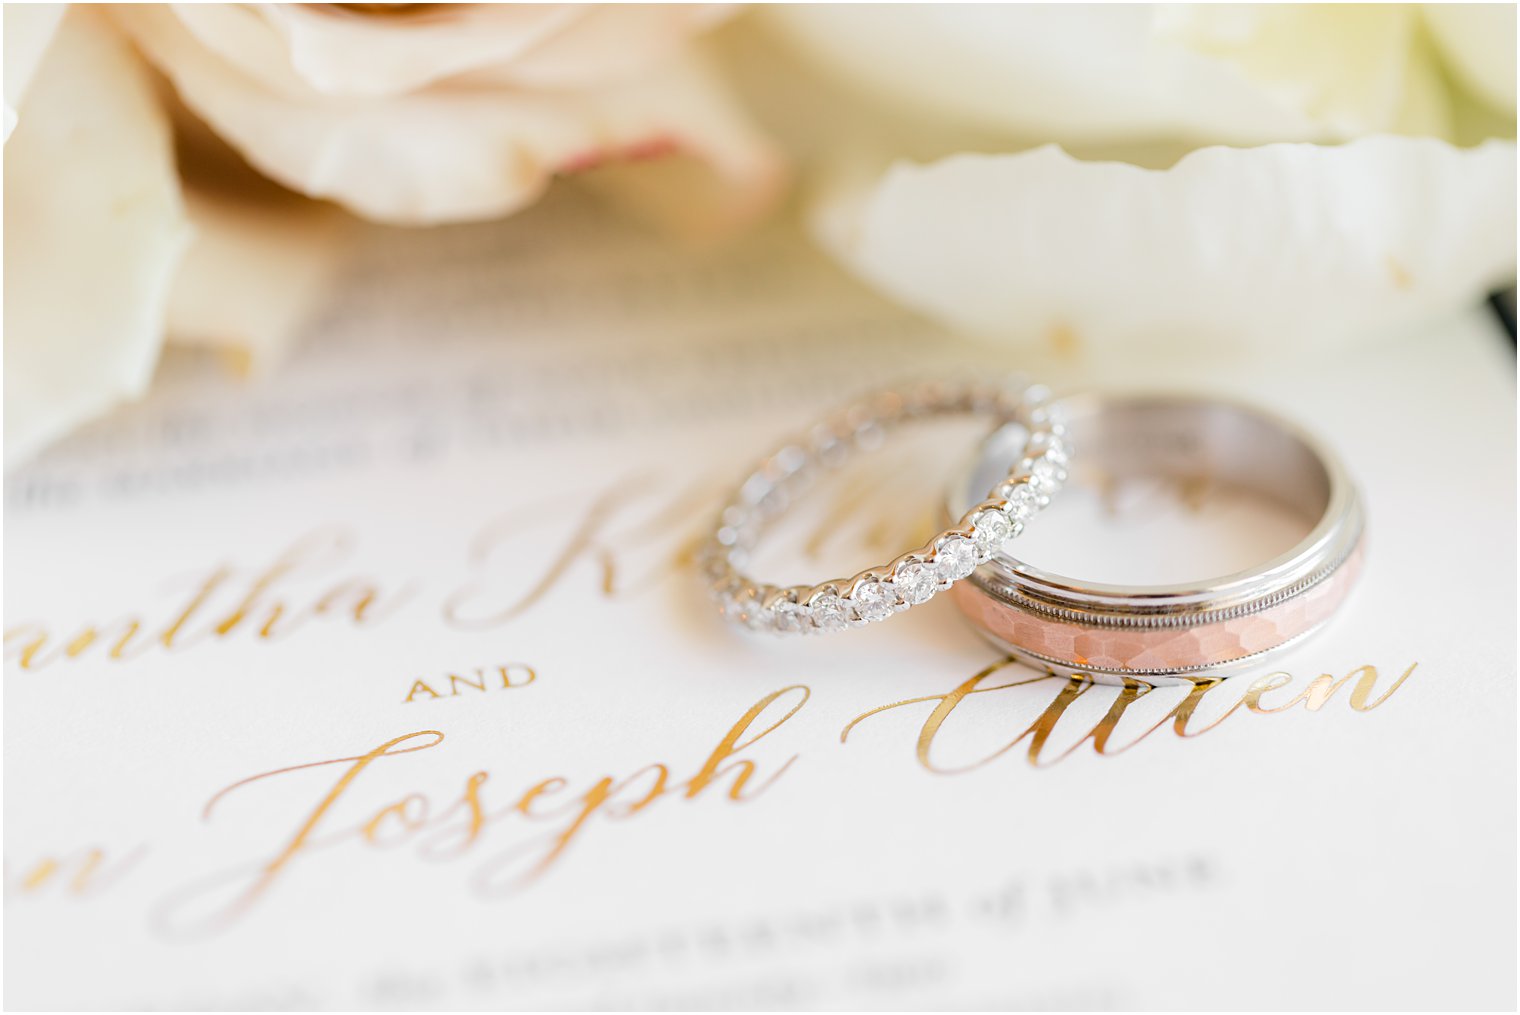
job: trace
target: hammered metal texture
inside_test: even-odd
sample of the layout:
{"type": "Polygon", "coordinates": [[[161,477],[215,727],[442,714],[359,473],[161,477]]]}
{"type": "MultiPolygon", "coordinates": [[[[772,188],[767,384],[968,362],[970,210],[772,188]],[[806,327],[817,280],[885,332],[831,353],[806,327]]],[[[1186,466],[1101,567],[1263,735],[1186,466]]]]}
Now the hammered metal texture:
{"type": "Polygon", "coordinates": [[[956,585],[949,591],[960,609],[979,627],[1013,647],[1075,667],[1124,673],[1149,674],[1191,670],[1226,664],[1277,647],[1317,627],[1337,609],[1354,584],[1361,568],[1362,550],[1360,545],[1334,573],[1304,592],[1256,612],[1228,620],[1189,626],[1115,627],[1066,622],[1033,614],[989,595],[968,582],[956,585]]]}

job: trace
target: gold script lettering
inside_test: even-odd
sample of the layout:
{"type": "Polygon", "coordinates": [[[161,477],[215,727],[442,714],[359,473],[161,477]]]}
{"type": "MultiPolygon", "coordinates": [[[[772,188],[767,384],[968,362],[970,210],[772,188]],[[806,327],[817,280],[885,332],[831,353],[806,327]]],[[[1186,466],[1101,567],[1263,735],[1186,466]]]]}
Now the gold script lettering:
{"type": "Polygon", "coordinates": [[[337,806],[354,794],[356,781],[379,760],[436,747],[445,737],[439,730],[422,730],[394,738],[363,754],[284,767],[243,779],[220,790],[206,803],[202,816],[209,821],[225,798],[255,783],[294,772],[341,765],[343,771],[270,855],[196,880],[168,897],[155,910],[155,923],[168,937],[196,937],[218,932],[235,923],[300,861],[320,849],[348,843],[381,848],[413,843],[419,858],[436,861],[456,859],[472,852],[497,824],[511,823],[524,830],[548,824],[546,832],[526,835],[486,860],[471,879],[478,893],[491,898],[521,890],[558,864],[592,824],[632,819],[663,798],[700,799],[714,786],[724,787],[720,799],[744,804],[770,789],[798,758],[794,753],[763,774],[758,760],[742,756],[796,715],[811,696],[807,687],[794,685],[769,694],[750,707],[731,725],[688,779],[674,779],[670,765],[652,762],[624,777],[600,776],[577,794],[566,777],[543,778],[494,810],[485,799],[489,772],[477,771],[468,777],[459,798],[439,808],[424,792],[406,793],[369,811],[362,820],[334,817],[337,806]]]}
{"type": "MultiPolygon", "coordinates": [[[[281,876],[294,860],[312,845],[313,838],[324,818],[364,771],[381,758],[410,753],[435,747],[443,741],[445,734],[436,730],[421,730],[391,739],[362,755],[330,759],[277,769],[240,780],[220,790],[209,799],[202,811],[202,820],[209,820],[220,801],[236,791],[251,784],[292,772],[335,765],[348,766],[317,804],[302,820],[294,834],[284,842],[271,858],[254,865],[251,876],[228,903],[215,909],[200,925],[206,930],[214,930],[230,924],[249,909],[281,876]]],[[[224,875],[197,889],[218,887],[230,878],[224,875]]],[[[244,868],[233,871],[231,880],[244,880],[244,868]]],[[[380,820],[378,816],[368,824],[377,829],[380,820]]],[[[198,889],[188,894],[198,895],[198,889]]],[[[367,836],[374,842],[374,834],[367,836]]]]}
{"type": "Polygon", "coordinates": [[[653,476],[624,476],[589,499],[590,507],[577,518],[546,564],[524,574],[511,572],[518,560],[508,552],[512,542],[530,535],[541,542],[543,521],[561,516],[547,504],[532,505],[492,521],[472,540],[469,551],[472,574],[468,581],[448,596],[441,608],[446,624],[467,630],[497,627],[519,617],[544,600],[580,563],[591,567],[597,591],[605,598],[616,598],[630,590],[648,588],[673,571],[690,564],[707,518],[721,491],[705,484],[667,496],[653,476]],[[649,509],[645,518],[632,517],[639,506],[649,509]],[[626,580],[629,571],[637,573],[637,580],[626,580]]]}
{"type": "Polygon", "coordinates": [[[305,605],[293,602],[280,586],[293,576],[329,570],[351,550],[352,539],[344,529],[319,529],[298,539],[268,565],[253,570],[240,586],[235,568],[218,565],[197,580],[187,600],[168,621],[157,627],[138,612],[106,625],[85,623],[71,634],[56,638],[45,625],[31,623],[5,629],[5,661],[14,661],[21,671],[37,671],[61,660],[74,660],[87,656],[94,645],[110,643],[105,657],[115,662],[138,658],[150,650],[175,651],[212,639],[224,639],[241,630],[250,630],[261,642],[284,637],[314,618],[336,616],[361,626],[390,617],[416,590],[409,585],[387,593],[374,581],[352,577],[342,579],[305,605]],[[236,598],[218,610],[214,603],[224,595],[236,598]]]}
{"type": "Polygon", "coordinates": [[[118,882],[141,858],[146,851],[145,847],[139,846],[112,862],[108,861],[106,851],[97,847],[87,848],[71,856],[60,857],[52,856],[43,857],[28,866],[22,874],[13,881],[7,875],[6,888],[22,894],[35,894],[50,885],[59,884],[67,895],[82,898],[98,894],[118,882]]]}
{"type": "Polygon", "coordinates": [[[1026,762],[1039,768],[1064,760],[1089,741],[1096,754],[1110,756],[1129,750],[1158,730],[1169,726],[1177,737],[1191,738],[1213,730],[1235,713],[1267,714],[1283,712],[1302,702],[1309,711],[1319,711],[1342,685],[1355,681],[1349,701],[1352,710],[1367,712],[1385,703],[1408,679],[1418,664],[1411,664],[1377,699],[1373,698],[1379,674],[1374,666],[1361,666],[1338,679],[1324,673],[1307,684],[1299,694],[1280,706],[1262,705],[1263,695],[1287,687],[1294,679],[1287,673],[1272,673],[1246,684],[1241,696],[1213,720],[1195,728],[1192,721],[1206,699],[1223,687],[1239,685],[1221,678],[1200,678],[1188,684],[1183,697],[1161,718],[1123,745],[1112,743],[1121,720],[1141,701],[1163,689],[1137,680],[1126,680],[1120,688],[1104,688],[1115,696],[1102,717],[1069,746],[1052,756],[1046,750],[1074,703],[1100,687],[1082,680],[1046,674],[987,685],[994,674],[1018,664],[1010,657],[990,665],[947,692],[890,703],[858,715],[843,728],[840,739],[843,744],[858,725],[874,716],[916,705],[934,703],[916,738],[915,752],[921,766],[938,774],[958,774],[982,767],[1027,741],[1026,762]],[[934,744],[945,737],[945,725],[972,695],[1042,686],[1057,685],[1056,692],[1022,731],[1000,746],[969,763],[948,767],[933,758],[934,744]]]}

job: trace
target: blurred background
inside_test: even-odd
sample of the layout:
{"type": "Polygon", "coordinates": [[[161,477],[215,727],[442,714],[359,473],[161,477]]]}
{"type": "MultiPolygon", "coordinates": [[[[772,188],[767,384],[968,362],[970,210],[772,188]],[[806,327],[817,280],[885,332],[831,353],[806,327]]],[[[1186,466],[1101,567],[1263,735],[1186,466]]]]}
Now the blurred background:
{"type": "Polygon", "coordinates": [[[1194,360],[1244,364],[1399,338],[1510,287],[1515,269],[1515,10],[1513,5],[826,6],[152,5],[113,8],[6,5],[5,450],[8,468],[150,388],[170,347],[210,350],[235,376],[275,384],[291,350],[368,312],[367,333],[386,330],[375,298],[354,299],[354,279],[429,274],[429,307],[452,314],[467,278],[489,287],[503,317],[491,326],[510,342],[548,261],[518,246],[564,246],[553,268],[591,293],[614,284],[602,253],[633,229],[694,268],[748,258],[743,276],[759,291],[777,277],[852,278],[867,300],[906,310],[924,334],[979,342],[990,359],[1070,377],[1168,375],[1194,360]],[[577,209],[549,229],[518,218],[555,196],[577,209]]]}

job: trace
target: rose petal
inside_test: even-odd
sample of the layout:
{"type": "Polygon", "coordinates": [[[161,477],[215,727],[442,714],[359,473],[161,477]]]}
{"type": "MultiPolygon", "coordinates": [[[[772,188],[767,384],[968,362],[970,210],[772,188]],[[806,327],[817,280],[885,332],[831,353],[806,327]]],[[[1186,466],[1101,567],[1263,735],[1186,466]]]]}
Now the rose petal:
{"type": "Polygon", "coordinates": [[[26,90],[56,32],[66,8],[65,4],[7,4],[3,12],[4,35],[3,85],[4,95],[4,137],[8,139],[17,122],[19,109],[26,90]]]}
{"type": "Polygon", "coordinates": [[[1417,11],[1411,7],[1331,4],[1233,5],[1185,4],[1158,8],[1157,34],[1190,53],[1233,67],[1281,108],[1299,110],[1319,127],[1304,140],[1346,139],[1383,131],[1446,137],[1449,127],[1442,85],[1419,37],[1423,26],[1417,11]]]}
{"type": "Polygon", "coordinates": [[[1190,143],[1254,144],[1284,140],[1340,140],[1376,130],[1429,134],[1444,122],[1439,81],[1420,64],[1417,10],[1382,6],[1288,5],[1219,8],[1175,5],[904,5],[885,11],[866,6],[800,4],[767,6],[763,15],[825,68],[905,112],[1007,137],[1084,144],[1124,143],[1165,138],[1190,143]]]}
{"type": "Polygon", "coordinates": [[[542,92],[442,85],[409,94],[368,101],[270,89],[222,62],[165,9],[144,5],[118,8],[116,14],[158,66],[171,77],[183,101],[264,174],[306,195],[333,199],[365,217],[397,224],[423,224],[500,217],[533,202],[555,175],[657,150],[679,150],[699,156],[722,181],[739,188],[771,187],[778,169],[778,157],[721,89],[714,75],[692,56],[668,61],[606,87],[582,91],[542,92]]]}
{"type": "Polygon", "coordinates": [[[418,8],[399,13],[367,14],[309,5],[176,4],[171,9],[183,27],[221,60],[272,89],[297,95],[306,89],[332,95],[377,96],[407,92],[484,65],[516,61],[581,17],[576,8],[551,5],[471,4],[418,8]]]}
{"type": "MultiPolygon", "coordinates": [[[[480,72],[499,83],[531,87],[579,87],[621,77],[670,54],[691,36],[729,15],[734,8],[717,5],[557,5],[469,4],[444,7],[423,6],[401,13],[356,14],[326,6],[265,4],[259,10],[287,41],[292,67],[312,88],[332,94],[391,95],[414,90],[461,73],[480,72]]],[[[195,12],[198,21],[209,20],[205,8],[195,12]]]]}
{"type": "Polygon", "coordinates": [[[333,5],[287,4],[177,4],[173,11],[201,44],[271,88],[285,88],[293,79],[322,94],[361,96],[397,95],[469,72],[502,84],[538,87],[577,87],[617,78],[671,54],[683,41],[733,13],[728,5],[586,5],[490,4],[424,5],[377,12],[356,12],[333,5]]]}
{"type": "Polygon", "coordinates": [[[1447,63],[1462,82],[1480,98],[1497,109],[1512,114],[1516,113],[1516,5],[1502,4],[1425,4],[1424,12],[1434,37],[1447,63]]]}
{"type": "Polygon", "coordinates": [[[675,55],[677,47],[693,36],[720,23],[737,11],[736,5],[706,4],[659,5],[655,4],[613,4],[576,8],[585,13],[560,32],[532,49],[508,68],[503,79],[531,87],[562,88],[590,82],[607,81],[637,70],[640,66],[675,55]]]}
{"type": "Polygon", "coordinates": [[[957,328],[1002,339],[1096,352],[1191,353],[1249,347],[1274,351],[1399,328],[1472,299],[1515,272],[1515,145],[1496,141],[1465,151],[1436,140],[1380,137],[1334,147],[1286,144],[1249,149],[1207,148],[1188,155],[1168,171],[1077,161],[1053,146],[1010,156],[960,155],[927,165],[898,164],[870,187],[822,202],[816,220],[826,244],[860,275],[894,298],[957,328]]]}
{"type": "Polygon", "coordinates": [[[5,148],[4,201],[5,461],[8,468],[78,424],[143,391],[160,351],[167,294],[188,234],[180,202],[170,136],[147,70],[100,14],[77,7],[68,14],[29,87],[21,121],[5,148]]]}

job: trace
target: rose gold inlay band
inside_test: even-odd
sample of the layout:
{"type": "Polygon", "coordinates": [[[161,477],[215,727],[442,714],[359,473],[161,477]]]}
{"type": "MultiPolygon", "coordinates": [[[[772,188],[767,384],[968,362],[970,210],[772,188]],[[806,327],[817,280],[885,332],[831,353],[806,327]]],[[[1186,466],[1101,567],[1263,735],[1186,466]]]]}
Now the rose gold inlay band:
{"type": "MultiPolygon", "coordinates": [[[[1195,674],[1220,675],[1253,665],[1258,656],[1305,636],[1329,619],[1355,584],[1363,558],[1365,516],[1356,487],[1334,451],[1297,425],[1257,408],[1207,396],[1184,394],[1092,395],[1064,398],[1052,409],[1064,418],[1072,447],[1072,480],[1090,486],[1139,478],[1181,481],[1195,476],[1253,492],[1299,513],[1310,527],[1300,543],[1255,567],[1202,581],[1152,586],[1112,585],[1046,572],[1002,549],[951,593],[958,606],[989,640],[1034,664],[1103,681],[1195,674]]],[[[989,437],[967,479],[970,486],[1009,457],[1001,442],[1018,440],[1016,431],[989,437]]]]}
{"type": "Polygon", "coordinates": [[[1317,628],[1336,611],[1358,578],[1362,555],[1360,546],[1335,572],[1306,590],[1265,609],[1228,620],[1193,625],[1177,624],[1147,628],[1084,624],[1046,617],[1001,600],[968,582],[955,586],[950,592],[960,609],[986,633],[1043,661],[1050,660],[1078,670],[1086,669],[1142,675],[1200,670],[1231,663],[1274,649],[1317,628]]]}

